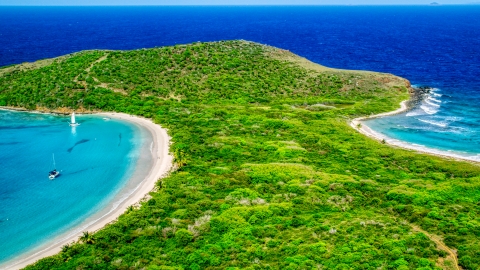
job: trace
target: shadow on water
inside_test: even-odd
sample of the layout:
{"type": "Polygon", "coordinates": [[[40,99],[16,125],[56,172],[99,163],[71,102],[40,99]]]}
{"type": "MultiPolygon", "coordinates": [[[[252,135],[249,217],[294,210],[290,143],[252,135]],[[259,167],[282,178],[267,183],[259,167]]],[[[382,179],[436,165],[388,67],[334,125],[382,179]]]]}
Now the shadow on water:
{"type": "Polygon", "coordinates": [[[76,146],[80,144],[87,143],[85,142],[91,141],[87,139],[83,139],[81,140],[76,143],[75,144],[75,145],[68,149],[67,152],[71,153],[76,146]]]}
{"type": "Polygon", "coordinates": [[[122,135],[123,134],[119,133],[119,141],[118,146],[120,146],[122,139],[122,135]]]}
{"type": "Polygon", "coordinates": [[[0,145],[13,145],[20,144],[20,142],[10,142],[6,143],[4,142],[0,142],[0,145]]]}
{"type": "Polygon", "coordinates": [[[72,172],[66,172],[66,173],[62,171],[63,174],[66,175],[72,175],[77,174],[82,172],[87,171],[91,169],[94,169],[92,168],[88,168],[86,169],[79,170],[72,172]]]}
{"type": "Polygon", "coordinates": [[[63,175],[65,177],[81,173],[91,170],[94,170],[99,168],[98,166],[96,167],[92,167],[83,169],[70,172],[67,170],[68,171],[62,170],[60,175],[57,178],[63,175]]]}
{"type": "Polygon", "coordinates": [[[0,130],[12,130],[29,129],[42,129],[50,127],[49,125],[18,125],[14,126],[0,126],[0,130]]]}

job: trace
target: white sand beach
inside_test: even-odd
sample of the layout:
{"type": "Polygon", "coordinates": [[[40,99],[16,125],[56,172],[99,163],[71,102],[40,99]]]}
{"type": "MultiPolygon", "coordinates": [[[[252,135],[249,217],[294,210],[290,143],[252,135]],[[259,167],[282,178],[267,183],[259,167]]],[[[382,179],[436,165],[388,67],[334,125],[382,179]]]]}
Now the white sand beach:
{"type": "Polygon", "coordinates": [[[150,133],[153,141],[148,147],[143,147],[141,151],[150,152],[142,154],[151,155],[152,165],[148,173],[141,182],[130,190],[128,195],[119,202],[114,205],[109,205],[109,211],[99,216],[92,217],[84,221],[82,224],[59,236],[48,243],[32,251],[11,260],[1,267],[1,269],[20,269],[42,258],[56,254],[61,251],[61,247],[78,239],[84,231],[93,232],[99,230],[108,224],[116,220],[120,215],[124,213],[129,206],[137,204],[154,189],[156,182],[161,178],[166,176],[172,168],[173,162],[173,158],[169,153],[169,147],[170,139],[165,129],[148,119],[138,117],[121,113],[98,113],[97,115],[108,118],[113,118],[133,123],[142,127],[150,133]]]}
{"type": "Polygon", "coordinates": [[[389,112],[379,114],[366,117],[355,118],[350,122],[350,126],[359,132],[369,137],[387,144],[409,150],[413,150],[421,153],[434,155],[439,157],[452,159],[462,161],[467,161],[476,163],[480,162],[480,156],[477,155],[473,156],[463,155],[460,153],[453,152],[436,149],[399,140],[391,138],[385,135],[375,131],[366,125],[365,120],[389,116],[405,112],[408,108],[407,104],[408,100],[400,102],[400,108],[396,110],[389,112]]]}

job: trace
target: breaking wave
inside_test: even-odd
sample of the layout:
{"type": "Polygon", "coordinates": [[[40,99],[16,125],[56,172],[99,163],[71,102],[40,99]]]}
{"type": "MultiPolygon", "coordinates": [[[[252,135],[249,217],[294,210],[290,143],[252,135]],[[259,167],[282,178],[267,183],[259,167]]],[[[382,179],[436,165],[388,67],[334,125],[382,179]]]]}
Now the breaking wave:
{"type": "Polygon", "coordinates": [[[442,103],[442,101],[434,98],[432,96],[428,96],[427,99],[428,100],[430,100],[438,103],[442,103]]]}
{"type": "Polygon", "coordinates": [[[440,107],[440,105],[433,102],[430,102],[428,98],[425,100],[424,101],[425,103],[431,106],[438,107],[440,107]]]}
{"type": "Polygon", "coordinates": [[[429,92],[425,99],[422,100],[420,107],[421,110],[427,114],[431,115],[436,114],[439,110],[441,106],[442,101],[439,99],[442,95],[438,93],[439,89],[435,88],[429,92]],[[432,97],[434,96],[438,98],[436,98],[432,97]]]}
{"type": "Polygon", "coordinates": [[[425,93],[425,94],[424,98],[420,101],[416,108],[406,113],[406,117],[418,116],[425,115],[433,115],[439,112],[442,102],[443,101],[439,98],[443,96],[437,92],[441,91],[437,88],[432,88],[429,92],[425,93]]]}
{"type": "Polygon", "coordinates": [[[412,111],[410,112],[409,112],[405,115],[408,117],[423,115],[423,113],[418,111],[412,111]]]}
{"type": "Polygon", "coordinates": [[[448,123],[444,122],[435,121],[431,120],[419,119],[417,117],[417,120],[421,121],[421,122],[433,125],[444,128],[448,126],[448,123]]]}
{"type": "Polygon", "coordinates": [[[421,105],[420,108],[427,114],[431,115],[436,114],[439,110],[436,108],[431,108],[434,106],[421,105]]]}

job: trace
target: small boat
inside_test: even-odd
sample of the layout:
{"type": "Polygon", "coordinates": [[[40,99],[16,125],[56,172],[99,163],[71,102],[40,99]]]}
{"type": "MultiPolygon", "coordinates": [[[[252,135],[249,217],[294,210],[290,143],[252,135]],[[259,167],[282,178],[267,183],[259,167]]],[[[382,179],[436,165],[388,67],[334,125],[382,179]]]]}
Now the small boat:
{"type": "Polygon", "coordinates": [[[52,154],[53,160],[53,165],[54,169],[53,170],[49,172],[49,176],[48,176],[50,180],[51,180],[55,179],[59,174],[60,176],[60,172],[56,170],[55,160],[54,158],[54,154],[52,154]]]}
{"type": "Polygon", "coordinates": [[[71,126],[79,126],[80,124],[76,122],[75,117],[75,113],[73,112],[71,116],[71,122],[68,124],[71,126]]]}

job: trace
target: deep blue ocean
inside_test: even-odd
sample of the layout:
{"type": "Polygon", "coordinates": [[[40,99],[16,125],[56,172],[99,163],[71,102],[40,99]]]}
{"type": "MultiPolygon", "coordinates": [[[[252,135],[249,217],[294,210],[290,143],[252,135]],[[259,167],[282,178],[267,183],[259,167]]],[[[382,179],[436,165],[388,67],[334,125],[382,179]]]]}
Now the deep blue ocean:
{"type": "MultiPolygon", "coordinates": [[[[414,85],[431,87],[435,89],[427,98],[411,111],[400,115],[375,120],[368,123],[375,130],[394,138],[439,149],[455,151],[474,156],[480,153],[480,6],[466,6],[346,6],[312,7],[44,7],[0,7],[0,66],[53,57],[88,49],[121,49],[125,50],[206,41],[242,39],[268,44],[289,50],[322,65],[337,68],[379,71],[391,73],[409,79],[414,85]]],[[[16,155],[17,162],[0,164],[2,171],[11,170],[17,172],[32,164],[25,163],[16,155]]],[[[5,176],[0,173],[0,181],[7,189],[6,197],[15,188],[17,176],[5,176]]],[[[46,150],[42,153],[42,169],[48,169],[50,150],[46,150]]],[[[60,155],[68,156],[64,148],[69,148],[71,143],[62,145],[63,152],[59,150],[59,161],[69,162],[60,155]]],[[[0,161],[4,160],[5,153],[0,150],[0,161]]],[[[0,219],[5,206],[1,204],[0,219]]],[[[0,137],[4,135],[5,130],[0,130],[0,137]]],[[[45,180],[47,186],[53,184],[45,180]]]]}
{"type": "Polygon", "coordinates": [[[374,129],[394,138],[441,149],[465,152],[470,156],[480,152],[480,5],[459,6],[381,6],[251,7],[0,7],[0,66],[52,57],[87,49],[122,49],[126,50],[195,42],[235,39],[245,39],[284,48],[320,64],[336,68],[370,70],[390,73],[407,78],[415,85],[435,87],[437,93],[416,112],[368,122],[374,129]]]}
{"type": "Polygon", "coordinates": [[[119,200],[118,196],[134,171],[144,139],[143,131],[135,125],[115,120],[104,120],[99,116],[78,116],[76,120],[82,124],[76,128],[68,125],[69,118],[60,116],[15,112],[0,110],[0,262],[11,257],[44,243],[48,239],[52,239],[72,228],[81,225],[86,218],[105,208],[111,209],[119,200]],[[54,168],[53,154],[55,158],[56,169],[62,172],[55,180],[48,179],[48,172],[54,168]]]}

